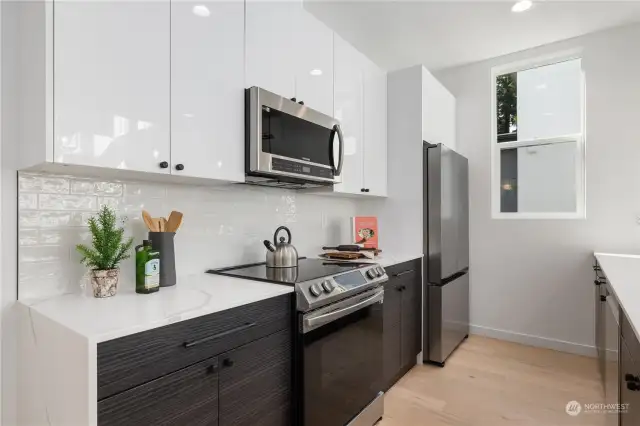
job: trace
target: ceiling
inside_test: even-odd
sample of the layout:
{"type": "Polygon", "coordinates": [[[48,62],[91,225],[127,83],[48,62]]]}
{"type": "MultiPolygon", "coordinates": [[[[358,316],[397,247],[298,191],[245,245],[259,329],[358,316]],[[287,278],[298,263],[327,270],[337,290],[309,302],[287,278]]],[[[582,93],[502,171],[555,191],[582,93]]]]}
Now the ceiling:
{"type": "Polygon", "coordinates": [[[431,70],[435,70],[483,60],[613,27],[640,21],[640,1],[534,1],[534,6],[528,11],[516,14],[510,11],[515,1],[459,1],[455,0],[387,1],[305,0],[305,8],[312,13],[383,68],[393,70],[421,63],[431,70]]]}

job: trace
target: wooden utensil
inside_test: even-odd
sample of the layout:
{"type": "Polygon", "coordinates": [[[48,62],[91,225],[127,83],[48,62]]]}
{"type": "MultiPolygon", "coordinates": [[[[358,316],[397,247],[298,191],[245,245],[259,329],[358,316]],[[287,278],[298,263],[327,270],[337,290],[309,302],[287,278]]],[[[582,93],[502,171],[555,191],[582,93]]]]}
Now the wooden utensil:
{"type": "Polygon", "coordinates": [[[163,218],[153,218],[155,224],[156,232],[164,232],[164,229],[163,218]]]}
{"type": "Polygon", "coordinates": [[[151,216],[146,210],[142,210],[142,217],[144,222],[148,228],[150,232],[157,232],[155,219],[151,217],[151,216]]]}
{"type": "Polygon", "coordinates": [[[183,213],[176,211],[172,211],[169,216],[166,226],[167,233],[168,232],[177,232],[180,227],[182,223],[183,217],[183,213]]]}

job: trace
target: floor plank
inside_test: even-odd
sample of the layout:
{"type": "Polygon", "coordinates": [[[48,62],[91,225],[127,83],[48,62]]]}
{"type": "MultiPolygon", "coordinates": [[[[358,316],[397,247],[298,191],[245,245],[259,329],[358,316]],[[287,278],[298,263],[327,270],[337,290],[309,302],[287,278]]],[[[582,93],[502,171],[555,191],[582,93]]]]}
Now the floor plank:
{"type": "Polygon", "coordinates": [[[566,404],[573,400],[583,403],[602,403],[603,396],[595,359],[476,336],[470,336],[447,361],[445,368],[419,364],[389,390],[385,398],[385,416],[378,426],[411,426],[415,425],[438,426],[603,426],[605,421],[603,414],[582,413],[574,417],[568,415],[565,410],[566,404]]]}

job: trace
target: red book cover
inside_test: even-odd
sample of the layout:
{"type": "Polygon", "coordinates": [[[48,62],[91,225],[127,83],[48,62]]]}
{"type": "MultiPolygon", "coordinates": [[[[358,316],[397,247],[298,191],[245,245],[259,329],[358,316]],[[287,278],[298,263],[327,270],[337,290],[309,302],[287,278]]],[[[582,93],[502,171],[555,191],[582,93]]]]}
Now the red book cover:
{"type": "Polygon", "coordinates": [[[378,248],[378,230],[377,217],[367,217],[357,216],[352,218],[353,222],[353,226],[354,242],[357,244],[364,244],[364,247],[369,248],[378,248]]]}

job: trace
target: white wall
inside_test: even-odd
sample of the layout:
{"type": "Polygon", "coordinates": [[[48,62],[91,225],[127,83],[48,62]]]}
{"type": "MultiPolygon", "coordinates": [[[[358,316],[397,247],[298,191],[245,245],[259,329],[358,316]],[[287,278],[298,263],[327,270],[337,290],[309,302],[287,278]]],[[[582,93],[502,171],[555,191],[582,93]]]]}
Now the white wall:
{"type": "Polygon", "coordinates": [[[17,322],[12,308],[17,297],[17,185],[16,181],[17,143],[19,137],[17,112],[20,99],[16,93],[17,66],[20,54],[16,48],[15,39],[17,32],[18,20],[15,14],[15,3],[2,2],[0,7],[1,21],[1,43],[0,47],[1,61],[1,112],[0,121],[1,133],[0,160],[0,204],[1,212],[0,216],[1,252],[0,262],[1,340],[1,373],[2,385],[0,391],[2,398],[0,423],[6,426],[16,425],[17,399],[16,379],[17,349],[17,322]]]}
{"type": "Polygon", "coordinates": [[[640,253],[640,226],[635,222],[640,213],[640,145],[635,124],[640,114],[640,55],[636,54],[640,31],[639,24],[594,34],[466,66],[444,70],[436,75],[457,99],[457,149],[470,160],[471,319],[474,332],[581,353],[591,353],[594,342],[594,294],[591,264],[593,250],[640,253]],[[586,78],[587,154],[586,158],[587,192],[586,220],[492,220],[490,188],[491,142],[491,67],[576,48],[583,49],[583,66],[586,78]]]}

